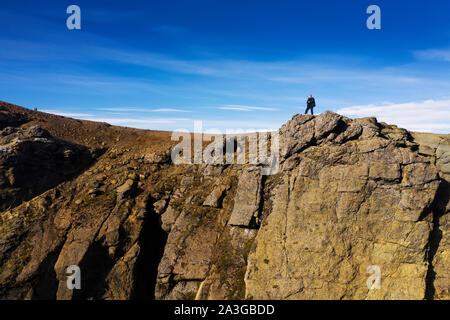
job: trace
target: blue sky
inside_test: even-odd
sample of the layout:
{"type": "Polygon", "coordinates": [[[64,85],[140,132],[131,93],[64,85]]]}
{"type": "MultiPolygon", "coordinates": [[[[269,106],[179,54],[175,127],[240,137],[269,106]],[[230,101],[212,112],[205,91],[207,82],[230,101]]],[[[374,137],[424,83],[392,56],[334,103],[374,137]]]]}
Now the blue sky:
{"type": "Polygon", "coordinates": [[[404,0],[304,1],[300,0],[266,1],[171,0],[165,1],[110,1],[90,0],[54,1],[2,0],[0,14],[0,100],[77,118],[108,122],[112,124],[151,129],[173,130],[183,128],[193,131],[193,120],[203,120],[203,128],[221,130],[277,129],[294,114],[304,112],[306,98],[311,92],[317,100],[316,112],[331,110],[353,117],[376,116],[381,120],[413,130],[446,133],[450,131],[450,2],[446,0],[420,1],[404,0]],[[366,7],[376,3],[381,9],[381,30],[368,30],[366,26],[366,7]],[[66,8],[73,3],[81,8],[81,30],[68,30],[66,26],[66,8]]]}

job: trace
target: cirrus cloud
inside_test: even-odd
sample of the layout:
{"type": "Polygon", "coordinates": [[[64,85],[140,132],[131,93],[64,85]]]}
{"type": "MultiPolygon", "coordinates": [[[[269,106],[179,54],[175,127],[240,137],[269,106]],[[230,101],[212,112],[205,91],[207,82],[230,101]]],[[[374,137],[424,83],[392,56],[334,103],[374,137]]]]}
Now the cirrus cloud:
{"type": "Polygon", "coordinates": [[[219,109],[224,110],[247,111],[276,111],[278,110],[274,108],[262,107],[248,106],[238,105],[226,105],[222,107],[219,107],[219,109]]]}
{"type": "Polygon", "coordinates": [[[428,50],[423,50],[414,52],[415,57],[418,59],[422,60],[441,61],[450,62],[450,49],[430,49],[428,50]]]}
{"type": "Polygon", "coordinates": [[[375,116],[380,121],[396,125],[412,131],[418,131],[449,134],[450,130],[450,100],[426,100],[424,101],[401,103],[392,103],[361,105],[352,106],[338,109],[337,112],[350,117],[364,117],[375,116]]]}

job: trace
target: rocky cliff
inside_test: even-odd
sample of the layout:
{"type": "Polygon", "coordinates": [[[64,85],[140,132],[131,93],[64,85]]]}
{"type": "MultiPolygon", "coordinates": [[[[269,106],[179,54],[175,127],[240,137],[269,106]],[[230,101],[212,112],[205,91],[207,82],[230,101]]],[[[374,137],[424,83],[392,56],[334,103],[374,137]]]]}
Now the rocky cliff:
{"type": "Polygon", "coordinates": [[[169,154],[174,145],[169,133],[114,127],[107,124],[69,119],[0,103],[0,299],[450,299],[450,136],[416,133],[378,122],[375,118],[349,119],[329,111],[317,116],[296,115],[280,129],[280,170],[276,175],[262,176],[259,165],[202,165],[172,164],[169,154]],[[75,264],[81,269],[81,290],[68,290],[66,268],[75,264]],[[369,270],[379,270],[380,285],[368,288],[369,270]]]}

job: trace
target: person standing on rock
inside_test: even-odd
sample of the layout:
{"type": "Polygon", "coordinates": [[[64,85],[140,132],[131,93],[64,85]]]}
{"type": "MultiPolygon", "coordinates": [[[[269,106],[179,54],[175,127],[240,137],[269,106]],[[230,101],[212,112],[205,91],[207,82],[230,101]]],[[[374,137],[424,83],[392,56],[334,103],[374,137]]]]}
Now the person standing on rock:
{"type": "Polygon", "coordinates": [[[307,107],[305,113],[306,115],[310,109],[311,110],[311,114],[314,115],[313,110],[313,109],[316,105],[315,103],[315,99],[311,96],[313,95],[309,95],[309,97],[307,101],[307,107]]]}

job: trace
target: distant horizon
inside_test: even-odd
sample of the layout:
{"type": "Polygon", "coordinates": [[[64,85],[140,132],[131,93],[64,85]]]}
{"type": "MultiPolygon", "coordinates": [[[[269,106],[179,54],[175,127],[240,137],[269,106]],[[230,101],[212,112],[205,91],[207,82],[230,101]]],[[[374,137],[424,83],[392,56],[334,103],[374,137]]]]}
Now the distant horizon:
{"type": "MultiPolygon", "coordinates": [[[[191,119],[193,120],[185,120],[190,121],[191,127],[187,126],[186,128],[178,128],[178,130],[186,130],[190,133],[202,133],[206,135],[211,134],[211,135],[218,134],[237,134],[235,133],[244,134],[258,132],[272,132],[276,131],[282,127],[283,123],[277,128],[272,128],[268,130],[267,128],[256,128],[239,131],[239,128],[227,128],[232,132],[228,133],[223,131],[215,131],[210,128],[204,128],[200,131],[194,131],[195,129],[195,121],[203,121],[199,120],[191,119]],[[194,130],[188,130],[192,127],[194,130]]],[[[134,126],[130,126],[101,121],[101,119],[95,119],[83,118],[82,115],[62,113],[61,114],[49,112],[52,110],[43,110],[37,109],[36,111],[39,112],[63,117],[76,120],[89,121],[95,122],[106,123],[112,126],[115,126],[133,129],[154,131],[158,131],[171,133],[177,130],[170,130],[141,128],[134,126]]],[[[384,123],[391,126],[396,126],[400,128],[405,129],[411,132],[415,132],[429,134],[450,135],[450,133],[436,133],[424,131],[409,130],[400,126],[395,123],[391,123],[383,121],[381,121],[377,118],[377,123],[384,123]]],[[[18,105],[7,101],[0,100],[0,103],[5,103],[18,106],[26,109],[30,111],[35,111],[34,109],[29,107],[23,106],[18,105]]],[[[341,114],[341,115],[353,120],[360,118],[376,118],[375,116],[353,117],[346,116],[341,114]]],[[[325,110],[319,113],[314,113],[314,117],[328,111],[335,112],[330,110],[325,110]]],[[[292,115],[286,122],[291,120],[295,115],[304,114],[302,113],[298,113],[292,115]]]]}
{"type": "Polygon", "coordinates": [[[353,118],[372,116],[383,122],[413,131],[446,134],[450,133],[450,2],[442,0],[427,3],[383,0],[372,1],[360,0],[342,3],[320,0],[314,2],[289,0],[278,3],[270,1],[232,1],[212,3],[204,0],[160,2],[131,0],[124,2],[89,1],[81,0],[73,2],[44,0],[39,2],[4,0],[0,17],[0,99],[23,107],[84,120],[88,120],[141,129],[168,131],[192,128],[194,120],[203,120],[205,130],[262,129],[277,129],[295,114],[304,113],[308,95],[312,94],[317,101],[316,114],[329,110],[353,118]],[[67,7],[74,4],[81,8],[81,30],[71,30],[66,27],[67,7]],[[373,4],[381,7],[381,30],[369,30],[366,25],[368,6],[373,4]]]}

